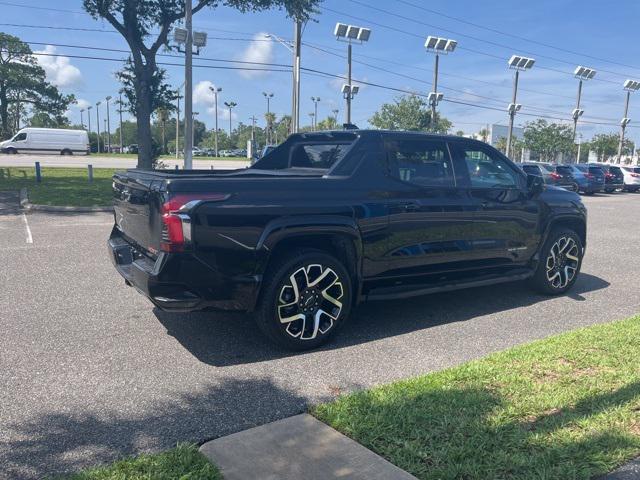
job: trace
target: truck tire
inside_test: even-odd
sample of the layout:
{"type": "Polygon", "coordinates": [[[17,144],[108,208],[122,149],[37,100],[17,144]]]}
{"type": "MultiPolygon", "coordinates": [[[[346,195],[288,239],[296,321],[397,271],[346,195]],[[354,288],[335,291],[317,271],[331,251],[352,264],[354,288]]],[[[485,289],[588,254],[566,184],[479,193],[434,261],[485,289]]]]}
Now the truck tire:
{"type": "Polygon", "coordinates": [[[17,154],[17,150],[15,148],[11,147],[9,147],[6,151],[7,154],[17,154]]]}
{"type": "Polygon", "coordinates": [[[350,312],[352,301],[352,282],[347,270],[336,258],[318,250],[303,249],[294,251],[279,260],[268,270],[263,279],[263,291],[256,310],[256,322],[261,331],[274,342],[287,349],[299,351],[313,349],[327,342],[344,323],[350,312]]]}
{"type": "Polygon", "coordinates": [[[560,228],[552,231],[542,247],[538,264],[534,275],[530,281],[532,287],[541,293],[549,295],[560,295],[572,288],[579,274],[584,253],[583,245],[579,236],[572,229],[560,228]]]}

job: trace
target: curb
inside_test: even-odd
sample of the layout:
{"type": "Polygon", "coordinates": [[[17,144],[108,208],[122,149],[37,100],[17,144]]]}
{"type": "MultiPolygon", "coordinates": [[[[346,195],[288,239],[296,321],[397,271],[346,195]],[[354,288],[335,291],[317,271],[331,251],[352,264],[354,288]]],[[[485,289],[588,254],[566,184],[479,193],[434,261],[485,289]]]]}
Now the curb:
{"type": "Polygon", "coordinates": [[[98,212],[113,212],[114,208],[110,206],[76,207],[72,206],[54,206],[33,204],[29,201],[26,187],[21,188],[19,196],[20,200],[20,206],[24,209],[30,211],[53,212],[83,213],[98,212]]]}

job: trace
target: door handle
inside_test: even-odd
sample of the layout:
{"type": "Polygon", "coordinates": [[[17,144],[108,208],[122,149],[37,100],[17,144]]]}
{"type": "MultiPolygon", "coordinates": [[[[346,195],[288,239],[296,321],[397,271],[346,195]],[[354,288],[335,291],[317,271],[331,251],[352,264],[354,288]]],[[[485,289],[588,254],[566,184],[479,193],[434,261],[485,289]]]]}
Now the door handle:
{"type": "Polygon", "coordinates": [[[406,203],[401,204],[401,208],[406,212],[416,212],[420,210],[420,205],[416,203],[410,202],[406,203]]]}
{"type": "Polygon", "coordinates": [[[480,207],[483,209],[485,209],[489,207],[490,203],[491,202],[486,201],[482,201],[484,202],[481,202],[480,207]]]}

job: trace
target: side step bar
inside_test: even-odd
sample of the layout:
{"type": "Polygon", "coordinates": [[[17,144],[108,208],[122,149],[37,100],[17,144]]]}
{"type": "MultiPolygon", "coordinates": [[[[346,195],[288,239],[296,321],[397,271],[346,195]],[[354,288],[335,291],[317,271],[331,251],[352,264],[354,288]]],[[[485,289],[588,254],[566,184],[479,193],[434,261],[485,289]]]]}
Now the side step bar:
{"type": "Polygon", "coordinates": [[[363,300],[370,301],[386,300],[407,298],[429,294],[490,285],[502,283],[520,281],[531,277],[535,273],[531,270],[518,270],[517,272],[506,276],[494,275],[483,276],[469,281],[452,282],[439,284],[421,285],[407,285],[377,288],[372,290],[363,296],[363,300]]]}

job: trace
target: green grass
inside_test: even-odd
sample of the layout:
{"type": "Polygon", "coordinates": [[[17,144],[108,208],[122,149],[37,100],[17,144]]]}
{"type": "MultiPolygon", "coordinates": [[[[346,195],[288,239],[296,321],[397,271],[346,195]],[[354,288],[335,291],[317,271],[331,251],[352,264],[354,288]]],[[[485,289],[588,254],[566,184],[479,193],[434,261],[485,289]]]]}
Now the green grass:
{"type": "Polygon", "coordinates": [[[61,479],[60,480],[183,480],[222,480],[222,476],[214,465],[209,462],[198,450],[196,446],[186,445],[180,445],[176,448],[156,455],[143,455],[119,461],[109,466],[93,468],[61,479]]]}
{"type": "Polygon", "coordinates": [[[311,412],[320,419],[421,479],[589,479],[608,472],[640,454],[640,316],[623,321],[580,330],[509,350],[447,370],[344,396],[331,403],[316,406],[311,412]]]}
{"type": "Polygon", "coordinates": [[[34,204],[56,206],[107,206],[112,204],[112,182],[111,178],[116,169],[94,169],[94,182],[89,184],[87,168],[42,168],[42,181],[39,185],[35,180],[35,168],[27,167],[12,167],[10,168],[0,168],[0,191],[17,190],[23,187],[27,188],[30,201],[34,204]]]}
{"type": "MultiPolygon", "coordinates": [[[[137,159],[137,154],[106,153],[94,153],[90,156],[95,157],[114,158],[133,159],[137,159]]],[[[248,159],[244,157],[221,157],[217,158],[213,157],[206,157],[208,156],[201,157],[195,156],[194,159],[197,160],[204,160],[215,161],[219,160],[242,161],[248,161],[248,159]]],[[[161,160],[175,160],[175,155],[162,155],[158,158],[161,160]]],[[[184,158],[180,155],[179,160],[181,160],[184,158]]]]}

